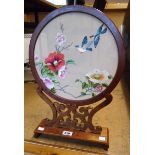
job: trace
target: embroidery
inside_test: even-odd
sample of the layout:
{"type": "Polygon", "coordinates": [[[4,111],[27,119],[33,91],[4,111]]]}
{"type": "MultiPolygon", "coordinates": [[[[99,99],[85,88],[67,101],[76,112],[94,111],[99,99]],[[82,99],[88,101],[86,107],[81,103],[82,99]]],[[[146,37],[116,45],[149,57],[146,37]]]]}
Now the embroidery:
{"type": "Polygon", "coordinates": [[[102,24],[97,30],[96,34],[94,35],[92,35],[88,37],[89,36],[84,36],[83,40],[82,41],[81,45],[77,45],[75,46],[80,53],[91,52],[93,51],[93,47],[96,48],[100,40],[100,36],[105,33],[107,32],[107,28],[105,28],[103,29],[104,24],[102,24]]]}
{"type": "Polygon", "coordinates": [[[86,81],[82,81],[79,79],[78,79],[74,82],[78,83],[77,82],[81,84],[82,89],[81,94],[81,96],[90,95],[95,96],[103,91],[108,85],[109,80],[111,80],[113,78],[112,75],[111,75],[106,71],[101,71],[97,69],[95,69],[91,72],[87,73],[85,77],[86,77],[86,81]]]}
{"type": "Polygon", "coordinates": [[[73,43],[66,45],[65,46],[66,38],[63,33],[64,30],[63,25],[64,24],[60,24],[60,28],[61,32],[59,33],[57,33],[56,40],[55,51],[51,51],[48,56],[44,61],[41,61],[38,56],[35,56],[35,61],[36,65],[38,68],[40,72],[42,77],[41,78],[44,83],[48,89],[50,89],[52,93],[56,93],[57,87],[60,89],[64,88],[60,86],[59,78],[65,78],[65,77],[67,70],[68,65],[73,64],[75,64],[74,60],[72,59],[65,60],[65,55],[61,52],[68,49],[72,44],[73,43]]]}
{"type": "MultiPolygon", "coordinates": [[[[65,52],[71,47],[73,43],[67,44],[67,40],[65,35],[64,34],[64,28],[63,24],[60,24],[60,32],[56,34],[55,41],[56,41],[55,48],[54,50],[50,52],[48,56],[43,61],[37,56],[34,58],[37,70],[39,71],[39,75],[40,75],[43,82],[49,90],[53,93],[57,93],[57,91],[60,91],[70,96],[75,99],[84,96],[89,95],[93,97],[102,92],[108,85],[108,84],[113,77],[106,71],[101,71],[98,69],[94,69],[93,71],[89,72],[85,75],[85,81],[78,79],[75,80],[75,87],[77,85],[76,84],[80,84],[81,89],[80,90],[79,95],[75,96],[74,94],[73,96],[73,92],[67,92],[66,89],[69,85],[62,86],[60,82],[60,79],[64,79],[67,73],[67,68],[68,70],[69,65],[75,65],[75,61],[72,59],[68,59],[66,60],[65,56],[65,52]]],[[[97,48],[97,46],[99,43],[101,35],[107,32],[107,28],[105,27],[104,29],[104,24],[102,24],[97,30],[95,35],[88,36],[84,36],[83,40],[81,44],[82,45],[75,45],[76,49],[82,53],[87,52],[92,52],[93,48],[97,48]]]]}

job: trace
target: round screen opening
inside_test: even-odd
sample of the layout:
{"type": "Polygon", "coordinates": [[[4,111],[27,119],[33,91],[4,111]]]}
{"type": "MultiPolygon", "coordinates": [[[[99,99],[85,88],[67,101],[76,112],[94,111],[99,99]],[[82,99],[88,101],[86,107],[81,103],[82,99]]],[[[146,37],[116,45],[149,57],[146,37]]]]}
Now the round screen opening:
{"type": "Polygon", "coordinates": [[[37,39],[34,52],[34,56],[35,66],[38,74],[40,78],[43,82],[46,87],[51,91],[51,93],[66,99],[73,100],[82,100],[89,99],[105,91],[115,76],[117,70],[118,64],[118,49],[114,38],[111,32],[105,24],[94,16],[85,13],[75,12],[71,12],[58,16],[49,22],[42,30],[37,39]]]}

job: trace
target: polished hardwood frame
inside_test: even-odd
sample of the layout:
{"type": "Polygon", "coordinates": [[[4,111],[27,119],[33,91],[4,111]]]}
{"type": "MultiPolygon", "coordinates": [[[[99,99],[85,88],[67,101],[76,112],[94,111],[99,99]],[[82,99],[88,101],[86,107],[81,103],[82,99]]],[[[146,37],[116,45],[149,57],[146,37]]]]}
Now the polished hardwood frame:
{"type": "Polygon", "coordinates": [[[105,97],[106,94],[110,94],[111,92],[115,87],[118,83],[121,77],[122,73],[124,69],[125,61],[125,54],[122,37],[121,37],[120,33],[112,21],[103,13],[93,8],[90,8],[82,6],[68,6],[61,8],[54,11],[44,18],[40,23],[35,30],[33,34],[30,42],[29,55],[30,64],[33,76],[41,88],[43,88],[44,92],[50,96],[51,97],[59,101],[67,104],[68,103],[75,103],[78,105],[87,105],[98,101],[105,97]],[[118,65],[116,73],[112,81],[108,87],[101,93],[96,96],[89,99],[83,100],[69,100],[54,94],[48,89],[40,78],[37,72],[35,67],[34,56],[34,51],[36,42],[39,35],[43,28],[52,20],[58,16],[63,14],[66,13],[70,13],[72,12],[79,12],[88,14],[93,16],[97,18],[107,26],[111,32],[115,39],[117,45],[118,51],[118,65]]]}
{"type": "Polygon", "coordinates": [[[112,100],[111,91],[113,90],[120,80],[122,73],[124,69],[125,61],[125,52],[122,38],[118,30],[114,24],[105,14],[100,11],[95,9],[82,6],[68,6],[61,8],[54,11],[44,18],[37,27],[34,32],[31,39],[29,51],[29,56],[30,64],[33,75],[39,86],[37,91],[41,98],[50,106],[52,110],[53,116],[52,120],[46,119],[42,120],[41,122],[34,131],[34,136],[37,137],[41,134],[65,136],[61,134],[65,130],[69,131],[73,131],[74,135],[68,138],[84,140],[98,143],[103,144],[104,148],[107,150],[109,146],[109,133],[108,128],[104,128],[99,126],[94,126],[92,122],[92,117],[93,119],[94,114],[102,108],[108,105],[112,100]],[[106,90],[96,96],[89,99],[83,100],[71,100],[63,98],[50,92],[38,75],[35,65],[34,58],[34,51],[36,42],[39,35],[46,25],[52,20],[60,15],[67,13],[71,13],[76,12],[85,13],[93,16],[97,18],[107,26],[111,32],[116,42],[118,50],[118,64],[116,73],[112,81],[106,90]],[[105,99],[100,104],[93,108],[88,105],[103,99],[105,99]],[[99,137],[103,137],[106,139],[103,141],[99,140],[99,137]],[[56,102],[50,101],[50,97],[56,100],[56,102]],[[41,131],[39,127],[44,130],[41,131]],[[80,107],[84,105],[86,107],[80,107]],[[90,112],[89,109],[93,109],[90,112]],[[68,119],[64,119],[65,116],[68,119]],[[77,121],[80,120],[80,123],[77,121]],[[71,115],[72,112],[72,117],[71,115]]]}

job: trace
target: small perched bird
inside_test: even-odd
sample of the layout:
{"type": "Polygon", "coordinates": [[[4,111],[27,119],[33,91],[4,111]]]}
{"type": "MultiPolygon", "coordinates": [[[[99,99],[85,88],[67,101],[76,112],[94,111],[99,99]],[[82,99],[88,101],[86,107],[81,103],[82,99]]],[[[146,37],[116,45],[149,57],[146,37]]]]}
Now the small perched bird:
{"type": "Polygon", "coordinates": [[[106,33],[107,29],[108,28],[104,28],[103,30],[103,25],[105,24],[102,24],[98,29],[95,35],[93,35],[89,36],[89,40],[90,39],[88,42],[88,38],[86,35],[83,39],[81,45],[77,45],[75,46],[80,53],[91,52],[92,52],[93,48],[93,44],[95,48],[96,48],[98,44],[100,39],[100,35],[106,33]]]}

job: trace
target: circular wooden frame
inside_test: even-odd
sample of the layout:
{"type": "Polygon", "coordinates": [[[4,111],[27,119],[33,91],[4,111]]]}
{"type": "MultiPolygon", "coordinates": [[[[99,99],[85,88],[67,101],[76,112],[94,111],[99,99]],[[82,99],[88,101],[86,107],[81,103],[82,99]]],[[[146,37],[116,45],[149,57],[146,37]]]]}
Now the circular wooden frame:
{"type": "Polygon", "coordinates": [[[98,101],[105,97],[106,94],[110,94],[112,90],[113,90],[120,80],[125,64],[125,52],[122,38],[118,30],[112,21],[102,12],[94,8],[90,8],[82,6],[68,6],[61,8],[54,11],[44,18],[40,23],[35,30],[33,34],[30,42],[29,53],[29,59],[32,72],[33,75],[35,79],[39,85],[43,90],[46,94],[55,99],[59,101],[67,104],[68,103],[75,103],[78,105],[84,105],[93,103],[98,101]],[[39,35],[46,25],[52,20],[56,17],[63,14],[67,13],[71,13],[69,12],[78,12],[85,13],[91,15],[95,17],[105,24],[108,27],[112,34],[116,42],[118,50],[118,65],[116,73],[112,81],[108,87],[102,92],[96,96],[93,97],[88,99],[82,100],[69,100],[54,94],[48,89],[40,78],[38,74],[35,66],[34,57],[34,51],[37,39],[39,35]]]}

